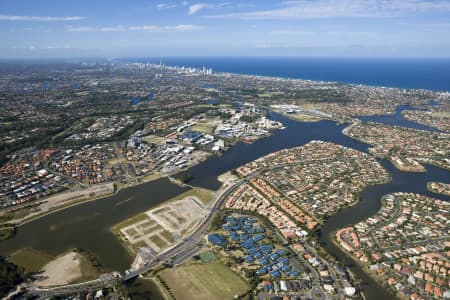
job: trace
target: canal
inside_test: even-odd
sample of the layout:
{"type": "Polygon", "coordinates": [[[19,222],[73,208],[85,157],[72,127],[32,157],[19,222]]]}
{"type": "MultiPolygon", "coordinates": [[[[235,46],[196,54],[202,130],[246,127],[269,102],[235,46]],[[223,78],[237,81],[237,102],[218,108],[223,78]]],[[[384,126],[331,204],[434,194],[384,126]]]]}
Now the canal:
{"type": "Polygon", "coordinates": [[[58,255],[70,248],[82,248],[95,255],[106,271],[118,270],[123,271],[129,268],[134,258],[127,251],[110,230],[113,225],[188,190],[175,185],[166,178],[124,189],[115,195],[90,202],[85,203],[62,210],[23,225],[18,228],[15,237],[0,243],[0,255],[6,255],[24,247],[31,247],[53,255],[58,255]]]}
{"type": "MultiPolygon", "coordinates": [[[[56,256],[69,248],[83,248],[94,254],[107,271],[114,270],[123,271],[129,267],[133,259],[110,231],[110,227],[119,222],[169,199],[187,190],[178,186],[165,179],[160,179],[122,190],[118,194],[95,201],[81,204],[52,214],[21,226],[14,238],[0,243],[0,255],[7,255],[23,247],[32,247],[56,256]]],[[[362,151],[367,152],[368,145],[352,139],[342,134],[342,130],[346,125],[340,125],[330,121],[323,121],[311,123],[294,121],[278,114],[270,113],[271,118],[284,124],[287,128],[252,144],[239,143],[220,156],[214,156],[187,171],[193,176],[188,184],[215,190],[221,187],[216,176],[274,151],[303,145],[312,140],[322,140],[336,143],[362,151]]],[[[351,266],[351,270],[363,281],[364,293],[367,299],[388,299],[386,292],[373,280],[369,277],[344,253],[330,242],[330,234],[340,227],[358,222],[376,213],[381,205],[381,196],[387,193],[398,191],[420,193],[448,201],[449,197],[439,196],[428,192],[425,185],[429,181],[449,182],[449,172],[436,167],[427,165],[427,173],[409,173],[399,171],[386,161],[379,161],[391,174],[393,179],[390,183],[368,187],[361,193],[361,201],[353,207],[342,210],[330,218],[321,230],[320,241],[324,248],[346,265],[351,266]]],[[[396,117],[401,123],[401,108],[392,116],[371,117],[371,121],[379,120],[389,122],[396,117]]]]}

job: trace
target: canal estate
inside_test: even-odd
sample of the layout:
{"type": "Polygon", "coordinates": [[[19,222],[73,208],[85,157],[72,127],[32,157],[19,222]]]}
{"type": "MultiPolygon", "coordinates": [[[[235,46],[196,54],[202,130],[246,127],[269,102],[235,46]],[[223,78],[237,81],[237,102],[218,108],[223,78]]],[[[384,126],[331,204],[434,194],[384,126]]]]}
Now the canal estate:
{"type": "MultiPolygon", "coordinates": [[[[128,269],[132,261],[132,257],[109,230],[113,225],[142,211],[153,207],[186,191],[189,188],[182,188],[166,179],[161,179],[125,189],[115,195],[62,210],[20,226],[15,237],[0,244],[1,254],[9,254],[23,247],[31,247],[55,255],[72,248],[82,248],[94,254],[107,271],[128,269]]],[[[271,114],[271,118],[285,125],[286,129],[278,131],[266,138],[250,144],[239,143],[221,156],[211,158],[188,170],[192,177],[187,183],[191,185],[217,190],[220,185],[216,178],[221,174],[278,150],[304,145],[312,140],[328,141],[367,153],[368,145],[357,141],[342,134],[342,130],[348,125],[339,125],[331,121],[309,122],[297,122],[277,114],[271,114]]],[[[381,206],[381,196],[394,192],[410,192],[437,197],[426,189],[429,181],[448,182],[448,171],[429,165],[425,165],[426,173],[409,173],[400,171],[387,161],[380,160],[381,165],[389,172],[392,178],[391,182],[366,187],[361,193],[360,199],[354,206],[341,210],[327,219],[320,229],[320,242],[326,250],[347,266],[363,281],[363,291],[368,299],[376,299],[384,293],[373,279],[369,277],[341,250],[335,246],[331,240],[333,232],[347,225],[354,224],[374,215],[381,206]]],[[[438,198],[448,201],[448,197],[440,195],[438,198]]]]}

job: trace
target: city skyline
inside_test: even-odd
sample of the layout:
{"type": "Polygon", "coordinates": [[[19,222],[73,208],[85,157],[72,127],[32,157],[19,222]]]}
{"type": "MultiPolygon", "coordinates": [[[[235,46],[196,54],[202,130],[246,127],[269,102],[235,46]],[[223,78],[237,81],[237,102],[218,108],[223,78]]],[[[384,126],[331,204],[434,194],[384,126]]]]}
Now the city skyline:
{"type": "Polygon", "coordinates": [[[388,1],[369,0],[365,1],[250,1],[243,3],[236,1],[134,1],[127,2],[109,1],[78,1],[74,3],[63,1],[55,2],[46,0],[38,2],[18,1],[0,3],[0,31],[4,40],[0,48],[0,58],[100,57],[149,56],[293,56],[346,57],[418,57],[435,58],[450,57],[450,1],[409,0],[405,1],[392,0],[388,1]]]}

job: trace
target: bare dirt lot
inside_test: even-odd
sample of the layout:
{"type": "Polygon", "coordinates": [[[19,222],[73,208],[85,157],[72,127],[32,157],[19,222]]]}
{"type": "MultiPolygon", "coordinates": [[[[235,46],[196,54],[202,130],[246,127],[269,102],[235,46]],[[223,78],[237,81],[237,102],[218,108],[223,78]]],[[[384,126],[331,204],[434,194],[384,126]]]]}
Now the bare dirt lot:
{"type": "Polygon", "coordinates": [[[128,247],[133,253],[137,252],[137,248],[143,246],[149,248],[155,253],[159,253],[174,245],[184,237],[195,229],[208,214],[205,204],[209,201],[212,195],[210,191],[193,189],[157,207],[122,222],[114,226],[112,230],[128,247]]]}
{"type": "Polygon", "coordinates": [[[39,279],[35,283],[39,286],[46,287],[62,285],[70,283],[82,277],[81,266],[81,261],[82,259],[80,254],[74,251],[71,251],[53,260],[46,264],[43,268],[43,272],[39,275],[39,279]]]}

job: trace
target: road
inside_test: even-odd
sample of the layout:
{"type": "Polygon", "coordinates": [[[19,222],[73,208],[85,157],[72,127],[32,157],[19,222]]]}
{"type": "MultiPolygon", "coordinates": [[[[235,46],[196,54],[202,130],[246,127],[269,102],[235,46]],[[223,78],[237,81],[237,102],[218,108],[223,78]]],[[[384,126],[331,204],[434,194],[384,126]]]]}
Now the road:
{"type": "MultiPolygon", "coordinates": [[[[210,212],[204,220],[190,236],[185,238],[179,243],[171,248],[160,254],[151,262],[139,269],[124,273],[123,280],[126,281],[148,272],[153,269],[159,264],[167,262],[176,264],[180,263],[197,252],[199,242],[209,228],[224,202],[239,186],[255,177],[259,176],[263,172],[268,169],[272,170],[286,167],[300,163],[300,162],[282,164],[272,167],[259,169],[252,173],[237,181],[232,185],[219,192],[216,196],[216,200],[214,201],[212,206],[209,210],[210,212]]],[[[32,295],[44,297],[51,295],[55,295],[69,293],[78,291],[82,289],[89,290],[102,288],[107,284],[111,284],[112,279],[107,280],[100,278],[99,279],[88,282],[49,289],[39,289],[33,286],[29,290],[32,295]]]]}
{"type": "Polygon", "coordinates": [[[210,210],[210,212],[197,229],[190,236],[183,239],[183,241],[157,256],[154,262],[137,270],[132,271],[124,276],[125,281],[147,272],[156,266],[157,264],[170,261],[174,257],[183,257],[187,255],[187,253],[191,253],[192,250],[198,243],[208,229],[224,202],[232,192],[242,184],[250,179],[259,175],[259,172],[257,171],[239,180],[216,196],[216,200],[210,210]]]}
{"type": "Polygon", "coordinates": [[[118,280],[120,280],[120,276],[116,276],[116,274],[110,273],[101,275],[98,279],[81,283],[49,288],[41,288],[31,285],[28,288],[28,294],[40,298],[47,298],[54,297],[60,295],[74,294],[83,291],[96,291],[103,288],[107,287],[112,286],[117,283],[118,280]]]}
{"type": "MultiPolygon", "coordinates": [[[[297,165],[303,161],[296,161],[296,162],[280,164],[278,165],[259,169],[237,181],[232,185],[223,190],[217,195],[213,205],[210,210],[210,213],[191,235],[190,237],[186,237],[178,244],[162,253],[157,256],[155,261],[137,270],[132,271],[124,275],[124,279],[125,281],[147,272],[160,263],[169,262],[174,257],[183,257],[185,252],[190,252],[198,243],[208,229],[223,204],[230,194],[234,192],[240,185],[258,176],[267,170],[275,170],[293,165],[297,165]]],[[[325,159],[313,159],[316,160],[322,160],[327,161],[331,160],[327,158],[325,159]]]]}

